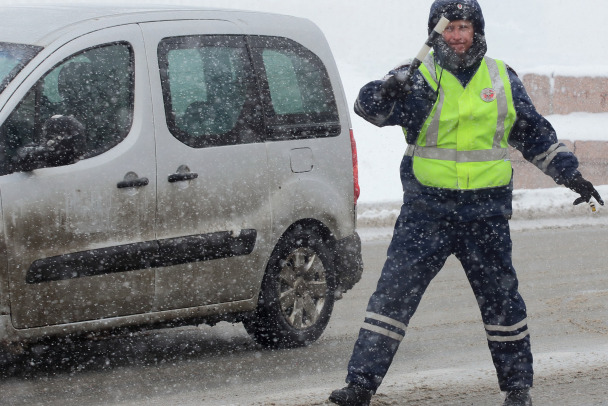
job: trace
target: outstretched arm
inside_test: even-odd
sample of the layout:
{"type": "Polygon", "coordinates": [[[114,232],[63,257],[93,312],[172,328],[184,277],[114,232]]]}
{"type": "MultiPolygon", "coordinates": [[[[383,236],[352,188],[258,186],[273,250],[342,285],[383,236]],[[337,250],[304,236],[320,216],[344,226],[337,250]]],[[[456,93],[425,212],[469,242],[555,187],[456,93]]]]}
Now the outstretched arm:
{"type": "Polygon", "coordinates": [[[589,202],[592,196],[601,204],[605,204],[597,191],[589,181],[585,180],[578,170],[578,158],[563,144],[558,141],[554,128],[546,119],[537,112],[521,81],[513,71],[509,70],[510,79],[517,118],[509,138],[509,143],[521,152],[525,159],[534,164],[546,174],[552,177],[556,183],[564,185],[580,195],[574,202],[575,205],[584,202],[589,202]]]}

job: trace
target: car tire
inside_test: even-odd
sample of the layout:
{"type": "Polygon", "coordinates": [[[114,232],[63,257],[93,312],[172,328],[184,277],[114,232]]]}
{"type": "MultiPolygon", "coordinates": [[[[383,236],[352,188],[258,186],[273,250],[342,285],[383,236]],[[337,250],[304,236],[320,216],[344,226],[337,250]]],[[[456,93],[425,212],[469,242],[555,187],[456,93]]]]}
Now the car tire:
{"type": "Polygon", "coordinates": [[[328,323],[334,306],[335,279],[330,244],[312,229],[296,226],[281,237],[270,258],[263,281],[257,308],[253,316],[244,321],[245,328],[258,344],[270,348],[290,348],[308,345],[320,337],[328,323]]]}
{"type": "Polygon", "coordinates": [[[25,346],[18,343],[14,344],[8,344],[0,343],[0,376],[8,376],[10,375],[20,368],[19,364],[23,359],[26,353],[25,346]]]}

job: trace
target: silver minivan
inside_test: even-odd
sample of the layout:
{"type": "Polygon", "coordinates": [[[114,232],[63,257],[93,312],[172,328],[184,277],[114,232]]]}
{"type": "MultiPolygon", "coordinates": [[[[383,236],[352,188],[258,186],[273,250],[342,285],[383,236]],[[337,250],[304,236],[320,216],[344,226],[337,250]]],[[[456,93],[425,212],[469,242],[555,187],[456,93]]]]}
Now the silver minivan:
{"type": "Polygon", "coordinates": [[[308,20],[264,13],[229,10],[143,10],[55,5],[0,7],[4,22],[0,28],[0,342],[9,347],[53,336],[226,321],[241,322],[258,343],[270,347],[294,347],[314,341],[323,333],[336,299],[359,280],[362,270],[360,241],[355,228],[358,191],[356,152],[344,93],[333,57],[322,32],[308,20]]]}

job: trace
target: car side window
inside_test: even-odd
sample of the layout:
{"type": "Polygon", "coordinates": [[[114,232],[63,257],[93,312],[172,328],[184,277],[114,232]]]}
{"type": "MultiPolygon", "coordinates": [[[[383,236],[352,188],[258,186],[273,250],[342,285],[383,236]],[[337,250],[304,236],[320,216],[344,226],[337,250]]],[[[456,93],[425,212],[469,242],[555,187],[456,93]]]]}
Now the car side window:
{"type": "Polygon", "coordinates": [[[328,73],[321,59],[308,49],[292,40],[276,37],[254,36],[250,38],[256,72],[262,80],[263,101],[268,135],[270,139],[310,138],[339,135],[340,131],[339,118],[335,99],[328,73]]]}
{"type": "Polygon", "coordinates": [[[0,174],[6,174],[15,170],[15,159],[18,149],[29,144],[39,144],[43,142],[42,128],[45,121],[56,115],[73,116],[85,127],[85,137],[84,158],[95,156],[108,150],[124,139],[130,130],[133,116],[134,81],[133,53],[129,44],[120,42],[109,44],[89,49],[66,59],[45,74],[29,92],[0,128],[0,174]]]}
{"type": "Polygon", "coordinates": [[[244,38],[240,36],[200,35],[167,38],[160,42],[158,49],[160,71],[167,125],[171,133],[184,144],[196,148],[254,142],[261,141],[259,126],[260,115],[256,106],[255,85],[251,63],[244,38]]]}

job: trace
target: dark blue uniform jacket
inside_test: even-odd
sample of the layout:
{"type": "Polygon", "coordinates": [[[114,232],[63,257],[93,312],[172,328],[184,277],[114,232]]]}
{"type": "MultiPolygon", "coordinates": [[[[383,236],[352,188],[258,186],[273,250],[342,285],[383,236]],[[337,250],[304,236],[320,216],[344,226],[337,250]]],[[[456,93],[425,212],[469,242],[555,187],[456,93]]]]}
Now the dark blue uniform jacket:
{"type": "MultiPolygon", "coordinates": [[[[428,187],[419,183],[414,176],[412,168],[412,157],[404,156],[401,166],[401,176],[404,192],[404,203],[401,215],[412,215],[422,220],[470,221],[477,218],[499,215],[510,216],[512,212],[512,184],[502,187],[473,190],[451,190],[428,187]]],[[[408,144],[415,144],[418,135],[435,102],[437,95],[418,70],[413,79],[412,91],[406,95],[392,99],[379,97],[382,80],[370,82],[361,89],[355,105],[355,112],[366,120],[379,127],[397,125],[406,129],[408,144]]],[[[532,162],[535,157],[540,156],[558,143],[555,131],[550,123],[537,112],[521,81],[513,70],[508,69],[517,117],[508,139],[509,144],[521,152],[526,160],[532,162]]],[[[560,185],[577,175],[578,161],[572,152],[559,152],[543,170],[560,185]]],[[[479,66],[469,70],[455,73],[462,84],[466,86],[479,66]]],[[[540,168],[543,163],[542,159],[535,164],[540,168]]],[[[397,69],[408,69],[406,65],[397,69]]]]}

